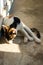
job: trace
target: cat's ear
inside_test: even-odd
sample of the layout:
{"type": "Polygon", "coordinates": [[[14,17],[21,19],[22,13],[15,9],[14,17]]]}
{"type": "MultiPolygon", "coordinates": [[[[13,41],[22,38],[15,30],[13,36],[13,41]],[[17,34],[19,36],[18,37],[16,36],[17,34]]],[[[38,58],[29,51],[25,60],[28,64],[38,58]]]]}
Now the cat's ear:
{"type": "Polygon", "coordinates": [[[8,26],[2,25],[2,27],[4,31],[8,31],[8,26]]]}

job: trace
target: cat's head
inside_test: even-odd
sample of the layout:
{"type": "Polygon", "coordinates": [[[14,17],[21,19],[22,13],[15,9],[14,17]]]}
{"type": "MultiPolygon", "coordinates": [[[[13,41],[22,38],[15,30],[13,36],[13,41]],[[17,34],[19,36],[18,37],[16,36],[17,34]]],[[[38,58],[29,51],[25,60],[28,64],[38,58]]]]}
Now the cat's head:
{"type": "Polygon", "coordinates": [[[11,28],[8,26],[2,25],[2,26],[4,33],[4,37],[8,40],[10,40],[16,37],[17,33],[17,30],[15,28],[11,28]]]}

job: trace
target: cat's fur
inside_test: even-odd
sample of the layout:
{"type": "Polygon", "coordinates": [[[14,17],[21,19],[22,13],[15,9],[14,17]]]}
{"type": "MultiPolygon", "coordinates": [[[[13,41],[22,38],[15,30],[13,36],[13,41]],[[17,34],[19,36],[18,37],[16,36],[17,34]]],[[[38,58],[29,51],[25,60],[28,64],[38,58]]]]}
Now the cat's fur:
{"type": "MultiPolygon", "coordinates": [[[[33,28],[31,29],[24,24],[18,17],[11,17],[11,18],[6,18],[4,19],[3,26],[2,26],[2,29],[1,29],[3,33],[1,34],[4,35],[7,40],[11,40],[14,37],[10,38],[10,36],[9,36],[11,32],[12,32],[13,35],[12,28],[13,28],[13,31],[15,31],[16,33],[14,35],[17,35],[17,32],[18,30],[24,33],[28,40],[29,39],[30,41],[33,41],[33,40],[39,43],[42,41],[40,40],[40,34],[39,31],[36,28],[33,28]],[[15,29],[17,30],[15,31],[15,29]],[[34,32],[36,33],[34,34],[34,32]],[[37,34],[35,35],[35,34],[37,34]],[[11,30],[11,31],[10,30],[11,30]],[[9,32],[10,31],[10,32],[9,32]],[[5,35],[4,34],[5,34],[5,35]]],[[[11,35],[12,36],[12,35],[11,35]]]]}

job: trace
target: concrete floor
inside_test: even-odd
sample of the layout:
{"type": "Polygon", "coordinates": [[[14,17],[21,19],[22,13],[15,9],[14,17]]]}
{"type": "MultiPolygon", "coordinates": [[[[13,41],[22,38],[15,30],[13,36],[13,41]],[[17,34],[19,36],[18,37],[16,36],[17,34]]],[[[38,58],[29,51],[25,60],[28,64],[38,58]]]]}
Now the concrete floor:
{"type": "Polygon", "coordinates": [[[19,38],[21,37],[15,39],[14,44],[5,44],[6,42],[4,39],[0,39],[0,65],[43,65],[43,0],[16,0],[12,3],[16,3],[12,5],[14,6],[13,7],[10,13],[12,13],[13,11],[14,16],[18,16],[28,27],[34,27],[38,29],[40,31],[41,35],[41,44],[38,44],[33,41],[34,42],[29,42],[25,43],[23,42],[23,38],[19,38]],[[3,44],[3,43],[4,43],[4,44],[3,44]]]}

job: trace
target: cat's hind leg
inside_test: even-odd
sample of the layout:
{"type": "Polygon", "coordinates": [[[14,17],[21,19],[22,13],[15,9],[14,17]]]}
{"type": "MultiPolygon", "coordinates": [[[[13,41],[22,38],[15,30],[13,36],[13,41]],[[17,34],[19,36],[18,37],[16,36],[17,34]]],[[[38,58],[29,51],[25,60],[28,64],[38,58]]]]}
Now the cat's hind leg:
{"type": "Polygon", "coordinates": [[[33,37],[32,37],[29,35],[28,34],[24,29],[23,27],[22,31],[27,38],[28,40],[33,41],[34,40],[33,37]]]}
{"type": "Polygon", "coordinates": [[[41,43],[41,41],[38,37],[37,39],[37,35],[36,37],[35,35],[31,30],[31,29],[27,27],[27,26],[22,23],[24,28],[25,28],[28,32],[34,39],[37,43],[41,43]]]}

